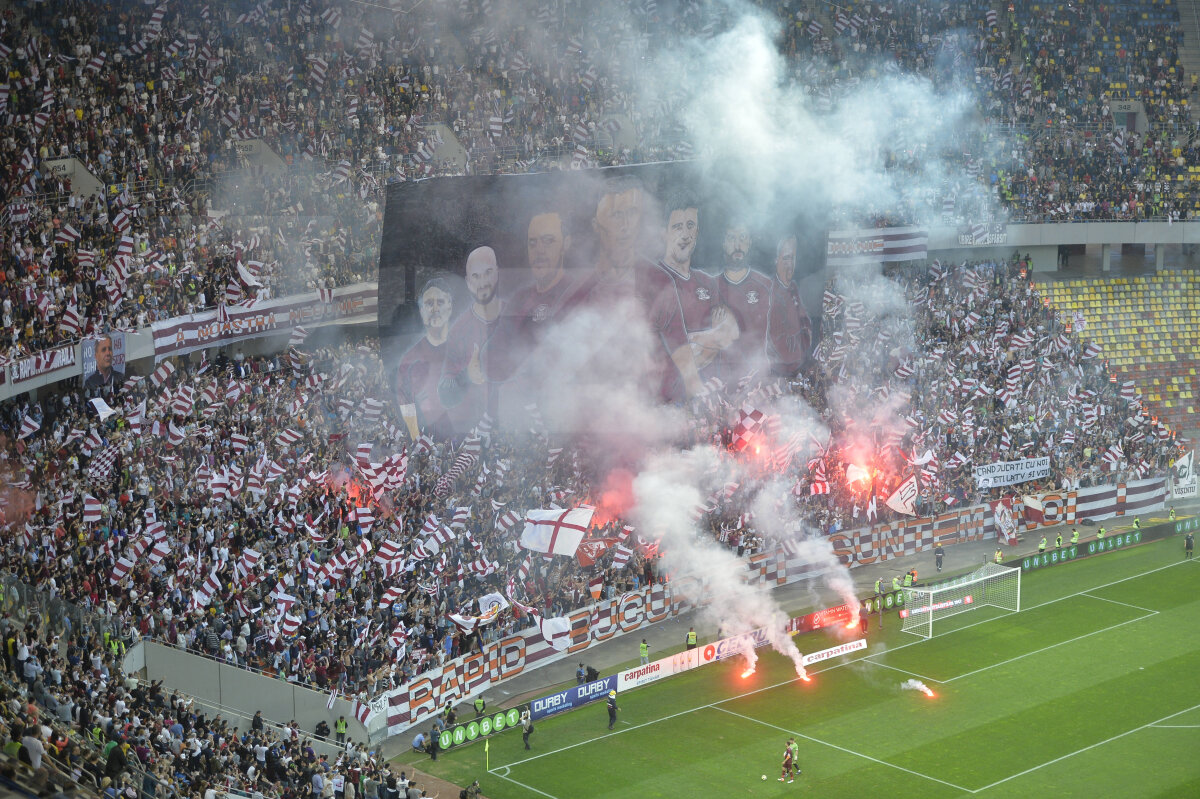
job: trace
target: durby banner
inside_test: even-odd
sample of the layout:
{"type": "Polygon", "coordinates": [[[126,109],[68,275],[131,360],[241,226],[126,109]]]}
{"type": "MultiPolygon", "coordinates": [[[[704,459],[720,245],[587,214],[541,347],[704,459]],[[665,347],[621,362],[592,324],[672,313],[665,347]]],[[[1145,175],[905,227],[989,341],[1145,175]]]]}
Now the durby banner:
{"type": "Polygon", "coordinates": [[[998,462],[976,466],[974,472],[976,484],[979,488],[987,488],[1017,484],[1050,476],[1050,457],[1040,457],[1011,461],[998,462]]]}
{"type": "Polygon", "coordinates": [[[602,679],[575,686],[548,696],[535,699],[530,703],[531,719],[535,721],[606,698],[609,692],[617,689],[618,681],[617,674],[602,679]]]}

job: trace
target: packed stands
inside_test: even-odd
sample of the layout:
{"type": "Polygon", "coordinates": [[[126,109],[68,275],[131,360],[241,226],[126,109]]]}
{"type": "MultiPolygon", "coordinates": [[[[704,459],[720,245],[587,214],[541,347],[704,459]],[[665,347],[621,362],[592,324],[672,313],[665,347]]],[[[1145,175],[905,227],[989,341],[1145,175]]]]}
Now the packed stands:
{"type": "MultiPolygon", "coordinates": [[[[586,27],[550,3],[519,36],[496,31],[480,8],[371,28],[369,11],[332,4],[181,3],[147,13],[143,2],[120,0],[102,17],[87,2],[26,3],[5,15],[0,45],[11,76],[6,94],[2,301],[4,353],[11,358],[108,329],[132,329],[197,310],[372,279],[380,232],[380,189],[387,181],[468,171],[518,171],[687,157],[691,150],[669,101],[641,108],[608,64],[599,22],[586,27]],[[40,165],[57,155],[75,156],[106,185],[102,196],[78,198],[40,165]],[[266,175],[245,169],[233,146],[240,139],[264,140],[289,167],[266,175]],[[465,163],[438,159],[440,130],[450,131],[466,151],[465,163]]],[[[543,438],[477,431],[480,450],[406,438],[389,404],[376,342],[308,349],[300,339],[287,356],[225,359],[130,383],[105,396],[119,412],[100,423],[74,386],[8,402],[1,413],[8,527],[0,562],[13,573],[107,619],[119,636],[151,636],[247,668],[366,700],[490,636],[588,604],[594,588],[611,595],[662,577],[635,533],[588,568],[518,558],[507,510],[595,498],[579,452],[543,438]],[[496,624],[474,630],[464,608],[488,590],[515,601],[496,624]],[[464,465],[449,493],[435,487],[460,459],[464,465]],[[414,550],[449,535],[437,552],[414,550]]],[[[693,409],[698,442],[734,426],[738,407],[790,390],[810,401],[834,431],[811,462],[786,464],[793,502],[827,531],[894,517],[881,501],[908,468],[922,477],[921,512],[995,497],[971,485],[969,465],[1036,451],[1055,455],[1050,487],[1160,472],[1175,454],[1172,426],[1193,409],[1194,368],[1172,362],[1195,354],[1192,276],[1035,287],[1017,262],[895,269],[891,275],[915,314],[904,323],[855,305],[850,286],[829,285],[818,369],[796,384],[728,387],[724,400],[693,409]],[[1105,361],[1141,383],[1158,420],[1134,406],[1138,387],[1111,380],[1105,361]],[[883,476],[873,493],[847,479],[851,463],[883,476]],[[862,408],[883,399],[904,425],[877,423],[862,408]],[[853,460],[862,430],[872,428],[871,464],[853,460]],[[841,389],[870,386],[841,411],[841,389]]],[[[1178,65],[1178,17],[1171,3],[1013,4],[1014,13],[989,17],[990,4],[939,1],[801,15],[786,37],[799,84],[828,109],[886,64],[946,86],[966,65],[975,64],[974,98],[995,128],[968,130],[948,146],[964,175],[893,209],[867,209],[873,219],[969,221],[1187,218],[1200,204],[1188,105],[1193,99],[1178,65]],[[1106,102],[1128,96],[1142,101],[1151,128],[1144,134],[1115,131],[1106,102]]],[[[63,748],[54,785],[132,778],[134,763],[176,792],[201,797],[209,786],[298,797],[314,790],[323,764],[298,732],[233,731],[144,685],[121,686],[111,656],[93,639],[54,641],[30,628],[30,645],[61,680],[5,678],[5,722],[10,738],[54,713],[45,742],[74,727],[101,747],[63,748]]],[[[740,503],[751,487],[718,487],[698,514],[716,538],[745,554],[762,545],[740,503]]],[[[710,34],[721,22],[691,13],[648,20],[622,47],[633,53],[664,29],[710,34]]],[[[925,153],[898,147],[893,168],[920,174],[925,153]]],[[[397,778],[350,756],[340,766],[386,784],[397,778]]],[[[630,535],[617,516],[603,521],[608,536],[630,535]]]]}

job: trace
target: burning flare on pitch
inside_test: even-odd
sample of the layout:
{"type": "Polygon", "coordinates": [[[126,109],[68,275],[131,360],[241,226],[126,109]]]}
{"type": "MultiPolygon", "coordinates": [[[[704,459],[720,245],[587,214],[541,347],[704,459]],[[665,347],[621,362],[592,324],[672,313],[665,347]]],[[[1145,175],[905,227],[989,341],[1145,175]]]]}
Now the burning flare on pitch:
{"type": "Polygon", "coordinates": [[[907,690],[915,690],[923,692],[928,697],[932,698],[936,695],[926,684],[919,680],[913,679],[909,679],[902,684],[900,688],[907,690]]]}

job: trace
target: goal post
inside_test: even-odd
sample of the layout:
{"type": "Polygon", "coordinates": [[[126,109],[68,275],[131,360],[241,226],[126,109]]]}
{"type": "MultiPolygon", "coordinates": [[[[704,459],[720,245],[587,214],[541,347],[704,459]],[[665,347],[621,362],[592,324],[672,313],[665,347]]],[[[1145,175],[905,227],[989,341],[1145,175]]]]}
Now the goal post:
{"type": "Polygon", "coordinates": [[[903,589],[903,601],[900,611],[902,630],[926,638],[933,637],[936,623],[953,616],[985,606],[990,606],[1013,612],[1020,612],[1021,569],[988,562],[972,573],[959,578],[925,587],[912,586],[903,589]]]}

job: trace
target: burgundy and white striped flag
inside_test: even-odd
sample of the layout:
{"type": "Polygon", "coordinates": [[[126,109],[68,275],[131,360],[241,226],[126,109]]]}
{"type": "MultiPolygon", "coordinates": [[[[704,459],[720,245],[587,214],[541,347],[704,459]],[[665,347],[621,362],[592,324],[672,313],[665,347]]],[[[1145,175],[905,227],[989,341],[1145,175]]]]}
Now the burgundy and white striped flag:
{"type": "Polygon", "coordinates": [[[41,426],[39,422],[34,419],[30,415],[26,414],[22,420],[18,436],[18,440],[23,440],[39,430],[41,426]]]}
{"type": "Polygon", "coordinates": [[[59,330],[69,336],[78,336],[82,330],[81,320],[76,303],[72,300],[67,306],[59,322],[59,330]]]}
{"type": "Polygon", "coordinates": [[[79,240],[81,235],[74,227],[69,224],[65,224],[57,233],[54,240],[54,244],[70,244],[79,240]]]}
{"type": "Polygon", "coordinates": [[[386,591],[380,599],[378,606],[380,608],[385,608],[389,607],[404,594],[404,586],[394,586],[386,591]]]}
{"type": "Polygon", "coordinates": [[[102,514],[100,501],[96,498],[86,493],[84,499],[82,520],[87,523],[97,522],[101,520],[102,514]]]}
{"type": "Polygon", "coordinates": [[[618,544],[615,548],[612,563],[612,567],[617,570],[623,569],[629,561],[634,551],[623,544],[618,544]]]}
{"type": "Polygon", "coordinates": [[[134,565],[135,561],[122,555],[115,564],[109,578],[111,584],[119,583],[129,572],[134,565]]]}
{"type": "Polygon", "coordinates": [[[155,388],[160,388],[175,371],[174,365],[169,361],[164,361],[150,374],[150,381],[155,388]]]}

